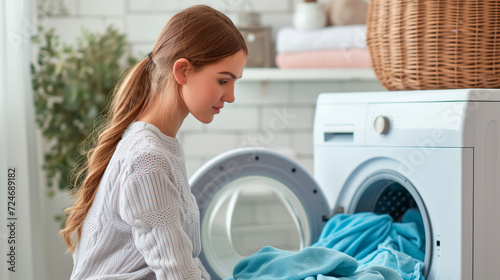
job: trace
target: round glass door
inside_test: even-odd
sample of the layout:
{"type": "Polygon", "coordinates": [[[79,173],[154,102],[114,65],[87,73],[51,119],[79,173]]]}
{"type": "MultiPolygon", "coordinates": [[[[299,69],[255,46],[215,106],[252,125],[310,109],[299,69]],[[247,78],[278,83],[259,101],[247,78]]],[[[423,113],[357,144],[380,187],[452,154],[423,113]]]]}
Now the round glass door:
{"type": "Polygon", "coordinates": [[[202,250],[199,257],[213,280],[217,280],[231,276],[235,265],[242,259],[255,253],[265,246],[272,246],[279,249],[295,252],[308,246],[317,240],[325,222],[325,217],[331,213],[323,193],[311,175],[302,167],[291,159],[271,150],[259,148],[239,148],[222,154],[206,163],[190,179],[191,190],[197,201],[200,211],[202,250]]]}
{"type": "Polygon", "coordinates": [[[223,276],[230,276],[234,267],[239,260],[255,253],[265,246],[271,246],[288,251],[296,252],[309,245],[310,235],[309,225],[306,212],[297,196],[287,187],[278,181],[268,177],[248,176],[233,181],[220,190],[213,198],[206,210],[201,223],[202,244],[206,259],[216,274],[223,276]]]}

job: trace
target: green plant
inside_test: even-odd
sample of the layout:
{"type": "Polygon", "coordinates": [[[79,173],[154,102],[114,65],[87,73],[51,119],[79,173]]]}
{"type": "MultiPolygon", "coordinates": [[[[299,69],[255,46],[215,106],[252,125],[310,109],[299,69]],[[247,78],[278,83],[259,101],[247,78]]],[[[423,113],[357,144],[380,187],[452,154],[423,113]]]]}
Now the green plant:
{"type": "Polygon", "coordinates": [[[77,38],[76,46],[61,44],[59,38],[53,29],[47,30],[40,28],[38,35],[33,37],[33,42],[39,47],[36,62],[31,64],[32,79],[36,113],[36,120],[49,144],[49,148],[45,153],[45,159],[43,167],[46,175],[49,197],[55,194],[54,183],[62,190],[70,190],[74,187],[71,182],[72,172],[77,169],[83,164],[84,154],[87,148],[81,143],[91,143],[91,141],[84,142],[90,134],[93,127],[99,123],[110,98],[111,93],[125,67],[134,64],[137,60],[127,55],[127,43],[124,35],[120,34],[117,29],[109,26],[103,34],[96,34],[83,30],[81,38],[77,38]]]}

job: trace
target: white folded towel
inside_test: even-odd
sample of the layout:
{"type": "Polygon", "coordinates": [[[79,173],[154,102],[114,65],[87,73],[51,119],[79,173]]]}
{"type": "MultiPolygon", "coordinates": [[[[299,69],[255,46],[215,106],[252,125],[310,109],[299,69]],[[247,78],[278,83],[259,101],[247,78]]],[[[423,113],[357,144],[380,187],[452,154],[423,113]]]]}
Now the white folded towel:
{"type": "Polygon", "coordinates": [[[276,48],[278,53],[299,52],[312,50],[333,49],[360,48],[366,48],[366,25],[349,25],[345,26],[330,26],[318,29],[306,31],[300,31],[292,27],[282,27],[277,33],[276,48]]]}

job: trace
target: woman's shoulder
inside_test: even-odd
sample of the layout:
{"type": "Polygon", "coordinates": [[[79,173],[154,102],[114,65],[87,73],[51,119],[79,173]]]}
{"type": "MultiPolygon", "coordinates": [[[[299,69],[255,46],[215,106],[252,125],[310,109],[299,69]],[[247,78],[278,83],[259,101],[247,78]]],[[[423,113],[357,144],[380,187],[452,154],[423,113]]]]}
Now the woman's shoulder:
{"type": "Polygon", "coordinates": [[[132,175],[140,177],[141,176],[149,173],[162,172],[168,172],[177,165],[176,155],[169,150],[157,143],[155,139],[142,138],[126,148],[128,149],[123,152],[122,158],[131,167],[132,175]]]}
{"type": "Polygon", "coordinates": [[[183,156],[181,147],[176,138],[167,139],[153,126],[143,122],[138,122],[130,125],[125,132],[117,147],[117,151],[119,158],[128,163],[132,168],[134,173],[139,176],[143,174],[151,172],[166,171],[170,170],[172,166],[178,163],[183,156]]]}

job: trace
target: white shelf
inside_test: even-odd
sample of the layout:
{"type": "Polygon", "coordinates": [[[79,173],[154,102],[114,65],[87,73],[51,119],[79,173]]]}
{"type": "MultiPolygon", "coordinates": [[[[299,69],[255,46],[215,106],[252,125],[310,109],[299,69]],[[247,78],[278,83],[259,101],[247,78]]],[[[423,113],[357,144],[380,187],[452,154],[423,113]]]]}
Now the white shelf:
{"type": "Polygon", "coordinates": [[[348,80],[352,81],[359,80],[377,80],[376,76],[371,68],[355,68],[335,69],[331,68],[315,69],[291,69],[269,68],[256,68],[250,67],[244,69],[243,76],[240,81],[242,82],[286,81],[329,81],[348,80]]]}

